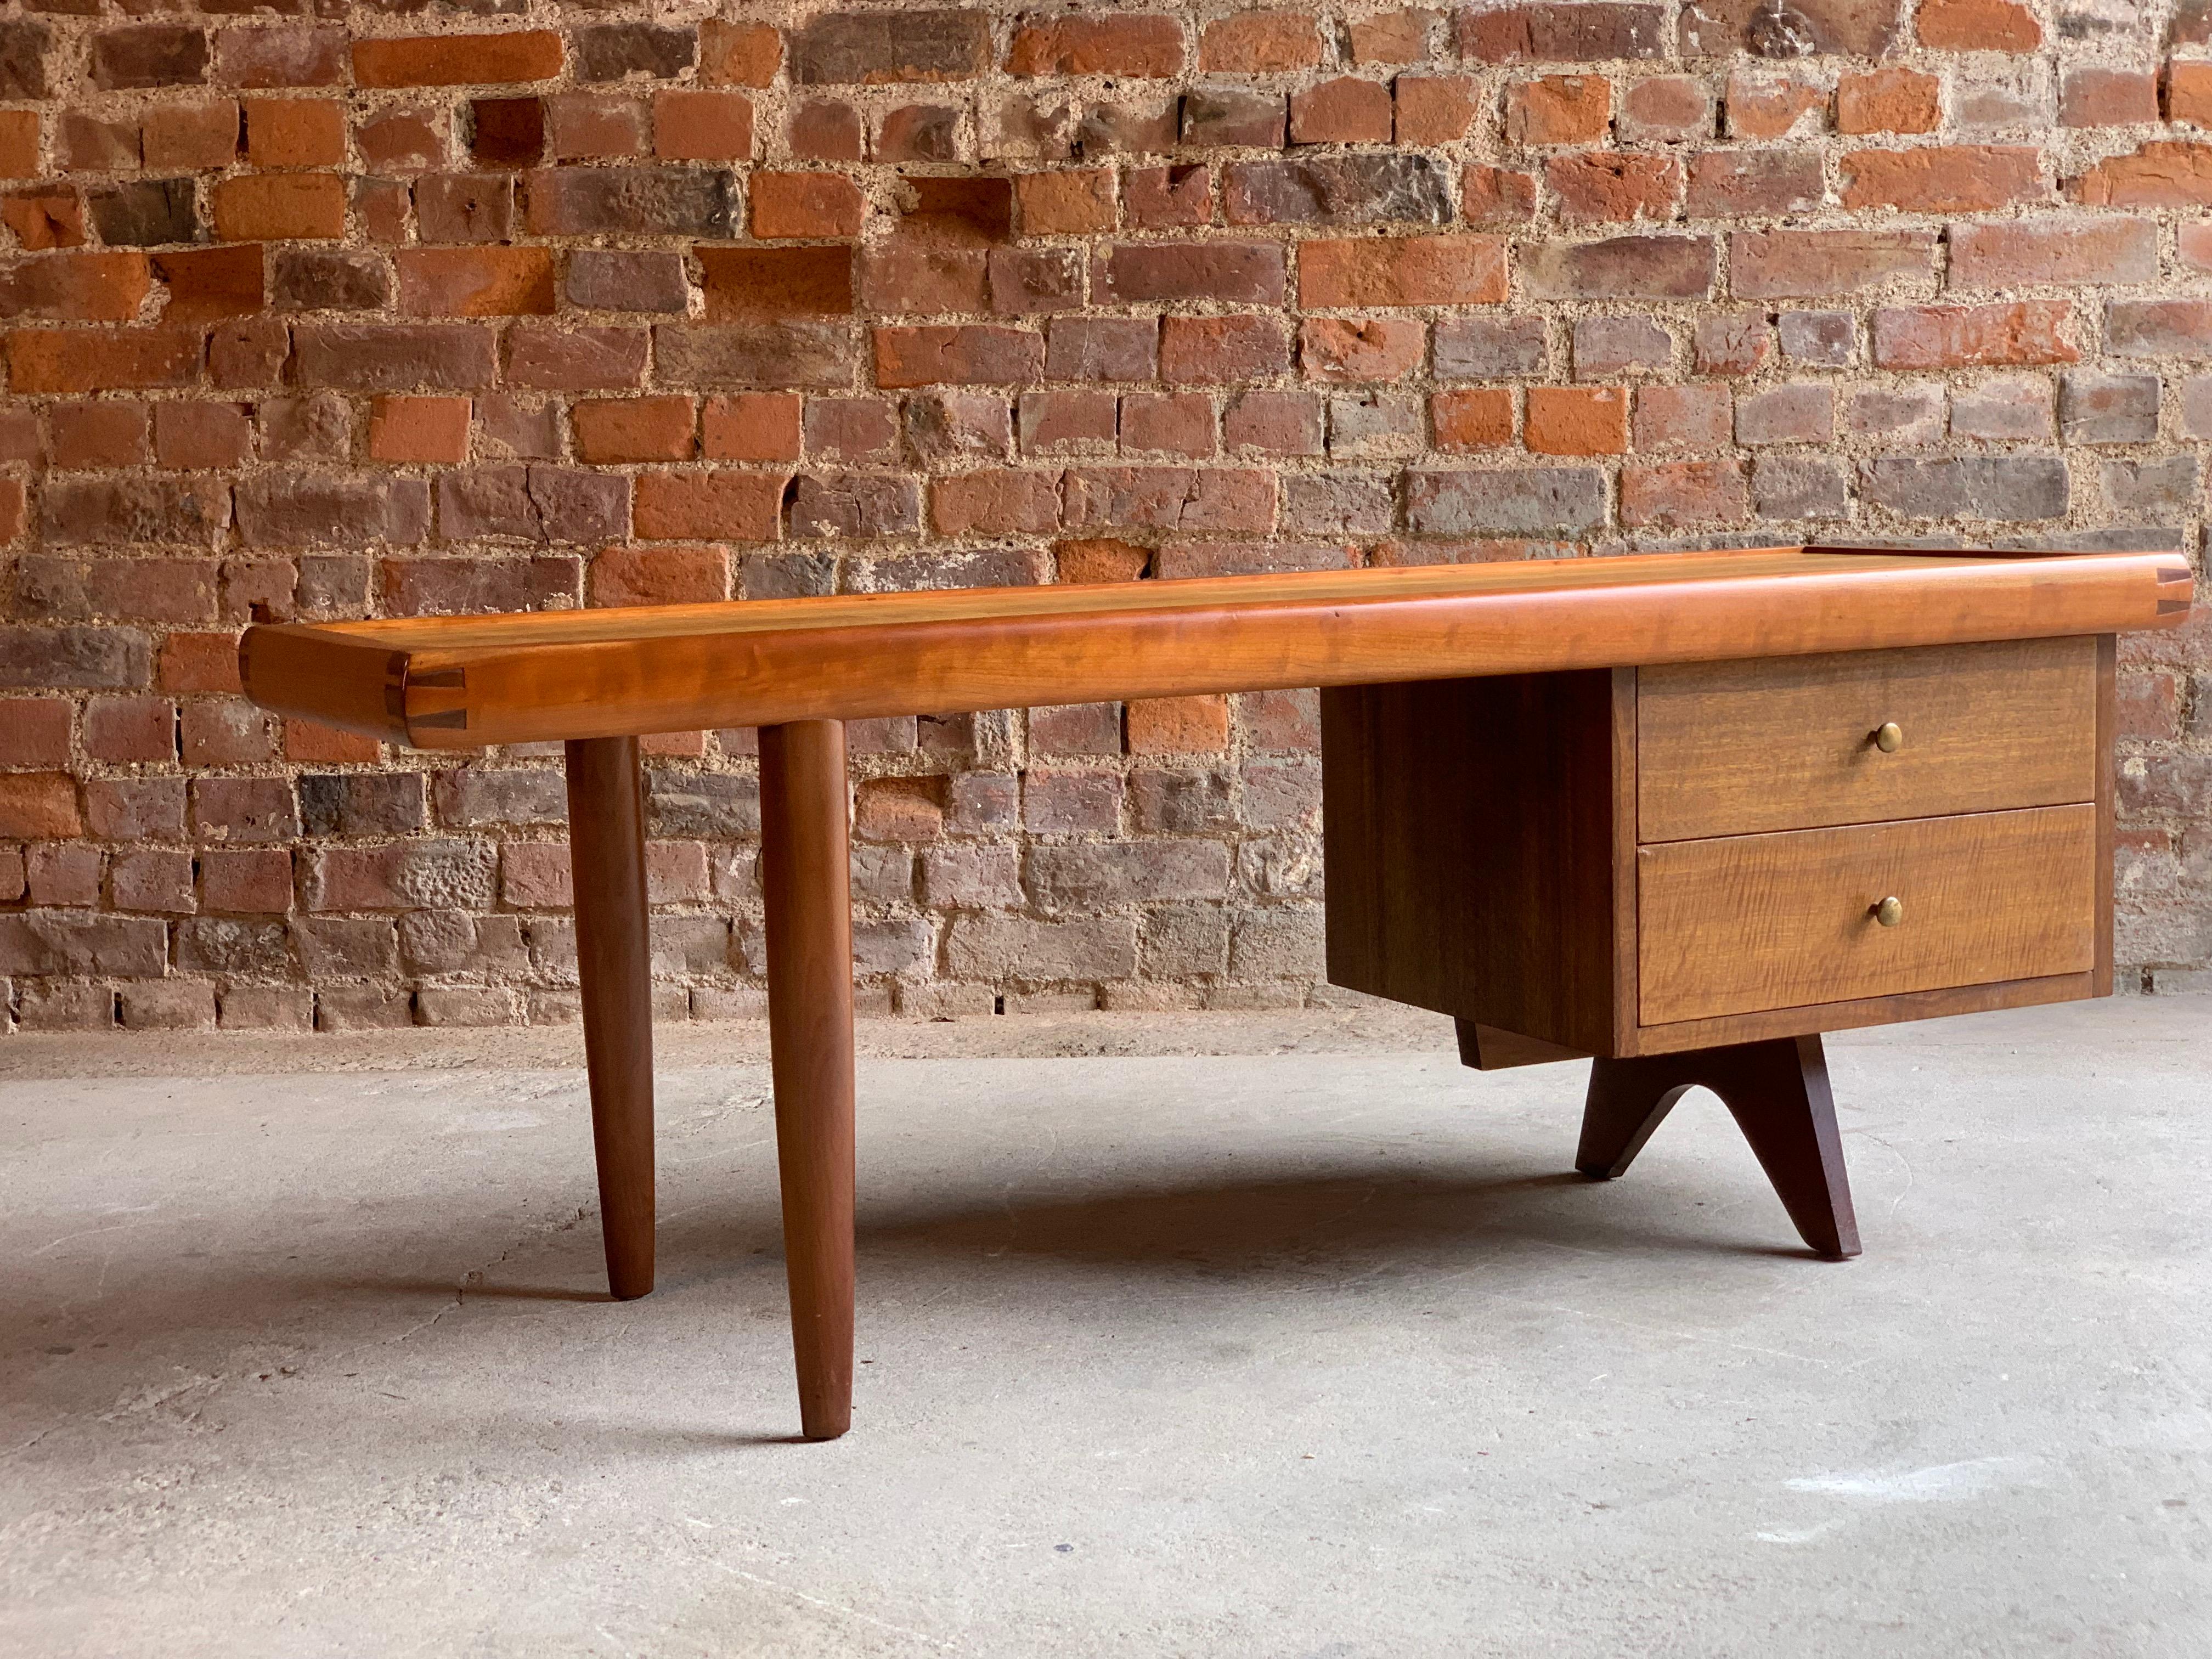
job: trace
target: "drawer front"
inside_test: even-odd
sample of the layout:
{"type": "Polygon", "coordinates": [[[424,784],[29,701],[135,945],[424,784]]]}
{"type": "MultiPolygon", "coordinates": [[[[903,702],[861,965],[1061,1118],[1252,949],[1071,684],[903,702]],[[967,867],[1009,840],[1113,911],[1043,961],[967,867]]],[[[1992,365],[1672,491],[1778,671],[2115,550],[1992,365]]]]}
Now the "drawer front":
{"type": "Polygon", "coordinates": [[[2091,801],[2096,787],[2097,641],[2082,637],[1646,668],[1638,673],[1638,841],[1650,842],[2091,801]],[[1895,748],[1886,752],[1875,736],[1887,723],[1897,726],[1895,748]]]}
{"type": "Polygon", "coordinates": [[[2094,965],[2096,920],[2097,808],[2081,805],[1962,817],[1685,842],[1638,848],[1638,1019],[1643,1025],[2087,970],[2094,965]],[[1893,897],[1900,907],[1894,926],[1882,925],[1875,908],[1893,897]]]}

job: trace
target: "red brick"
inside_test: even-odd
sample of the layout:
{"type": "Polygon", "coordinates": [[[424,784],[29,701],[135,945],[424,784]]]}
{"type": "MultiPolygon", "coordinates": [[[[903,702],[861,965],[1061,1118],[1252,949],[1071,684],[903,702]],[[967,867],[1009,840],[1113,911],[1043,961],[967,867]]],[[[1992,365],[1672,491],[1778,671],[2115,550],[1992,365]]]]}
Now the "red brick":
{"type": "Polygon", "coordinates": [[[223,99],[162,104],[149,108],[141,124],[141,143],[143,161],[148,168],[194,170],[229,167],[235,160],[240,141],[240,112],[236,100],[223,99]]]}
{"type": "Polygon", "coordinates": [[[1632,80],[1623,89],[1620,134],[1623,140],[1639,143],[1710,140],[1715,129],[1711,94],[1702,79],[1692,76],[1656,76],[1632,80]]]}
{"type": "Polygon", "coordinates": [[[1735,435],[1738,443],[1749,447],[1784,443],[1827,443],[1834,438],[1833,396],[1831,387],[1816,384],[1794,384],[1743,390],[1735,398],[1735,435]]]}
{"type": "Polygon", "coordinates": [[[344,234],[347,194],[344,179],[336,173],[298,173],[238,175],[216,181],[210,196],[216,235],[227,240],[330,240],[344,234]]]}
{"type": "Polygon", "coordinates": [[[1223,416],[1223,442],[1232,454],[1249,451],[1273,455],[1313,455],[1323,450],[1323,406],[1318,393],[1253,389],[1230,400],[1223,416]]]}
{"type": "Polygon", "coordinates": [[[1535,179],[1532,174],[1471,163],[1462,171],[1462,218],[1470,225],[1485,226],[1525,223],[1534,216],[1536,198],[1535,179]]]}
{"type": "Polygon", "coordinates": [[[244,100],[246,161],[257,167],[291,168],[343,166],[347,157],[343,106],[334,100],[251,98],[244,100]]]}
{"type": "Polygon", "coordinates": [[[1048,532],[1057,528],[1060,521],[1059,475],[1055,472],[1021,470],[994,470],[958,473],[936,478],[930,483],[930,526],[940,535],[995,535],[1048,532]]]}
{"type": "Polygon", "coordinates": [[[371,405],[367,447],[370,459],[393,464],[421,463],[457,465],[468,459],[472,405],[469,398],[386,396],[375,398],[371,405]]]}
{"type": "Polygon", "coordinates": [[[1881,309],[1874,313],[1873,356],[1877,368],[1902,369],[2058,363],[2079,361],[2081,352],[2063,337],[2071,309],[2065,301],[2026,301],[1975,306],[1938,306],[1881,309]]]}
{"type": "Polygon", "coordinates": [[[548,326],[515,325],[507,331],[506,378],[508,386],[559,391],[619,390],[638,386],[643,381],[647,356],[647,337],[645,330],[610,327],[567,329],[548,326]]]}
{"type": "Polygon", "coordinates": [[[0,837],[59,841],[82,834],[85,828],[73,779],[64,772],[0,774],[0,837]]]}
{"type": "Polygon", "coordinates": [[[1419,321],[1389,318],[1349,319],[1310,319],[1300,325],[1298,353],[1301,366],[1307,378],[1343,383],[1395,380],[1419,370],[1425,354],[1426,328],[1419,321]]]}
{"type": "Polygon", "coordinates": [[[1311,67],[1321,60],[1321,42],[1312,14],[1297,12],[1246,12],[1219,19],[1206,26],[1200,42],[1199,65],[1202,71],[1235,73],[1279,73],[1311,67]]]}
{"type": "Polygon", "coordinates": [[[1087,584],[1132,581],[1143,578],[1152,556],[1146,549],[1115,539],[1086,539],[1059,542],[1054,547],[1057,580],[1063,584],[1087,584]]]}
{"type": "Polygon", "coordinates": [[[1851,208],[1888,207],[1914,212],[1975,211],[2041,199],[2046,193],[2039,176],[2040,152],[2030,146],[1933,146],[1902,151],[1862,150],[1847,153],[1840,161],[1844,205],[1851,208]]]}
{"type": "Polygon", "coordinates": [[[688,460],[695,448],[696,410],[690,397],[659,396],[635,398],[579,400],[572,412],[578,459],[592,463],[688,460]]]}
{"type": "Polygon", "coordinates": [[[878,161],[952,161],[962,158],[961,109],[950,104],[904,105],[884,112],[877,125],[872,155],[878,161]]]}
{"type": "Polygon", "coordinates": [[[245,406],[229,402],[164,401],[153,407],[155,454],[161,466],[178,469],[226,468],[244,464],[252,449],[252,428],[250,412],[245,406]]]}
{"type": "Polygon", "coordinates": [[[1774,217],[1811,210],[1820,204],[1826,190],[1818,153],[1760,147],[1709,151],[1692,159],[1684,210],[1690,218],[1748,216],[1774,217]]]}
{"type": "Polygon", "coordinates": [[[757,88],[769,86],[781,61],[782,47],[780,32],[769,24],[710,19],[702,23],[699,34],[699,76],[703,84],[713,86],[740,85],[757,88]]]}
{"type": "Polygon", "coordinates": [[[1628,465],[1622,468],[1620,510],[1622,524],[1633,527],[1667,528],[1692,525],[1739,523],[1749,515],[1748,498],[1741,465],[1729,459],[1628,465]]]}
{"type": "Polygon", "coordinates": [[[1447,453],[1468,453],[1501,447],[1511,443],[1514,422],[1512,392],[1504,388],[1485,388],[1437,392],[1431,395],[1430,408],[1436,448],[1447,453]]]}
{"type": "Polygon", "coordinates": [[[555,94],[545,100],[552,156],[557,161],[613,159],[641,156],[648,153],[647,106],[641,99],[580,92],[555,94]]]}
{"type": "Polygon", "coordinates": [[[380,172],[417,172],[442,166],[447,159],[447,128],[443,111],[394,111],[361,122],[356,136],[367,166],[380,172]]]}
{"type": "Polygon", "coordinates": [[[2095,164],[2073,183],[2072,191],[2079,201],[2092,206],[2201,207],[2212,205],[2212,144],[2161,141],[2143,143],[2132,155],[2110,157],[2095,164]]]}
{"type": "Polygon", "coordinates": [[[199,856],[202,909],[209,912],[234,914],[282,914],[291,910],[294,897],[291,851],[279,848],[206,848],[199,856]]]}
{"type": "Polygon", "coordinates": [[[708,399],[702,414],[702,452],[707,459],[764,461],[796,460],[801,453],[801,398],[785,392],[738,393],[708,399]]]}
{"type": "Polygon", "coordinates": [[[1019,400],[1018,420],[1019,440],[1023,453],[1031,455],[1109,455],[1115,452],[1118,434],[1119,401],[1111,392],[1084,390],[1023,393],[1019,400]]]}
{"type": "Polygon", "coordinates": [[[1553,157],[1547,161],[1547,181],[1559,200],[1561,220],[1566,223],[1672,219],[1683,191],[1681,165],[1673,157],[1605,151],[1553,157]]]}
{"type": "Polygon", "coordinates": [[[1092,295],[1098,302],[1133,302],[1212,300],[1228,303],[1280,305],[1285,296],[1284,250],[1278,244],[1212,241],[1184,244],[1157,243],[1115,245],[1095,258],[1092,268],[1092,295]]]}
{"type": "Polygon", "coordinates": [[[550,250],[540,247],[404,248],[397,254],[400,308],[416,316],[453,317],[549,314],[556,309],[554,255],[550,250]]]}
{"type": "Polygon", "coordinates": [[[1941,122],[1940,78],[1906,69],[1893,68],[1857,74],[1844,74],[1838,81],[1836,99],[1836,126],[1844,135],[1881,132],[1918,133],[1935,131],[1941,122]]]}
{"type": "Polygon", "coordinates": [[[560,34],[544,29],[487,34],[460,34],[354,40],[351,49],[356,81],[365,88],[393,88],[512,83],[551,79],[562,72],[564,57],[560,34]]]}
{"type": "Polygon", "coordinates": [[[635,532],[641,539],[694,541],[730,540],[764,542],[778,540],[784,481],[783,474],[721,471],[684,473],[646,472],[637,475],[633,509],[635,532]]]}
{"type": "Polygon", "coordinates": [[[1456,40],[1462,54],[1486,62],[1592,62],[1658,57],[1663,51],[1667,10],[1656,3],[1584,3],[1580,0],[1540,3],[1459,11],[1456,15],[1456,40]]]}
{"type": "Polygon", "coordinates": [[[1111,169],[1091,167],[1018,175],[1013,183],[1024,235],[1081,234],[1114,228],[1116,215],[1111,169]]]}
{"type": "Polygon", "coordinates": [[[33,178],[43,172],[40,158],[40,115],[36,110],[0,110],[0,178],[33,178]]]}
{"type": "Polygon", "coordinates": [[[1194,459],[1210,459],[1218,453],[1212,398],[1204,392],[1134,392],[1123,395],[1120,401],[1119,422],[1120,446],[1123,454],[1158,453],[1194,459]]]}
{"type": "Polygon", "coordinates": [[[706,318],[712,322],[793,316],[844,315],[854,310],[853,249],[844,244],[787,247],[699,247],[696,252],[702,274],[706,318]]]}
{"type": "Polygon", "coordinates": [[[1732,395],[1725,386],[1645,386],[1637,392],[1632,427],[1633,444],[1638,450],[1720,448],[1729,441],[1732,427],[1732,395]]]}
{"type": "Polygon", "coordinates": [[[1272,472],[1224,467],[1193,468],[1170,466],[1085,467],[1070,467],[1065,475],[1063,510],[1071,528],[1146,529],[1267,533],[1274,526],[1275,479],[1272,472]]]}
{"type": "Polygon", "coordinates": [[[1022,76],[1104,75],[1142,79],[1171,77],[1182,70],[1185,48],[1182,24],[1172,17],[1153,15],[1120,15],[1106,9],[1096,15],[1025,18],[1015,32],[1007,52],[1006,67],[1011,73],[1022,76]]]}
{"type": "Polygon", "coordinates": [[[2035,51],[2042,43],[2041,28],[2028,9],[2010,0],[1925,0],[1917,13],[1918,39],[1923,46],[1940,51],[2027,52],[2035,51]]]}
{"type": "Polygon", "coordinates": [[[297,763],[374,763],[381,757],[381,746],[375,738],[299,719],[287,719],[283,723],[282,749],[284,760],[297,763]]]}
{"type": "Polygon", "coordinates": [[[0,313],[15,318],[76,321],[130,321],[137,317],[153,283],[147,255],[134,252],[58,252],[15,261],[0,270],[0,313]]]}
{"type": "Polygon", "coordinates": [[[754,110],[751,100],[738,93],[664,89],[653,94],[654,154],[665,159],[744,161],[752,155],[754,110]]]}
{"type": "Polygon", "coordinates": [[[2076,218],[2069,219],[1959,223],[1949,227],[1948,288],[1999,289],[2026,284],[2083,284],[2152,282],[2157,275],[2157,227],[2150,219],[2076,218]]]}
{"type": "Polygon", "coordinates": [[[604,606],[698,603],[725,600],[729,595],[728,556],[720,546],[611,547],[593,557],[589,572],[591,603],[604,606]]]}
{"type": "Polygon", "coordinates": [[[151,460],[149,406],[138,401],[102,400],[90,403],[55,404],[49,410],[49,456],[52,465],[60,469],[112,468],[143,465],[151,460]]]}
{"type": "Polygon", "coordinates": [[[1344,76],[1291,94],[1289,103],[1290,138],[1293,143],[1389,143],[1392,137],[1393,113],[1390,90],[1378,81],[1344,76]]]}
{"type": "Polygon", "coordinates": [[[880,327],[872,331],[876,384],[885,388],[933,385],[1030,383],[1042,377],[1042,337],[1030,331],[989,325],[938,325],[921,327],[880,327]]]}
{"type": "Polygon", "coordinates": [[[166,697],[143,696],[94,697],[85,705],[84,735],[86,752],[94,760],[118,763],[174,762],[178,756],[178,714],[176,704],[166,697]]]}
{"type": "Polygon", "coordinates": [[[1159,355],[1160,379],[1171,383],[1213,383],[1269,377],[1285,372],[1290,365],[1289,339],[1280,321],[1273,317],[1250,315],[1189,317],[1169,315],[1162,324],[1159,355]]]}
{"type": "Polygon", "coordinates": [[[1582,456],[1624,453],[1627,448],[1629,398],[1623,387],[1534,387],[1528,389],[1524,433],[1524,447],[1534,453],[1582,456]]]}
{"type": "Polygon", "coordinates": [[[1816,131],[1828,100],[1826,93],[1817,85],[1793,79],[1771,79],[1738,70],[1729,77],[1723,99],[1728,134],[1732,137],[1771,139],[1816,131]]]}
{"type": "Polygon", "coordinates": [[[1355,62],[1363,64],[1411,64],[1425,61],[1431,55],[1428,39],[1441,14],[1432,9],[1412,9],[1349,19],[1346,28],[1355,62]]]}
{"type": "Polygon", "coordinates": [[[155,273],[168,288],[168,302],[161,315],[167,324],[215,321],[230,318],[248,316],[262,309],[266,298],[265,249],[257,243],[158,252],[150,257],[155,273]]]}
{"type": "Polygon", "coordinates": [[[341,26],[286,26],[266,27],[224,27],[217,35],[216,79],[225,84],[252,88],[336,87],[343,81],[347,33],[341,26]]]}
{"type": "Polygon", "coordinates": [[[21,247],[27,252],[82,246],[86,240],[83,198],[72,185],[54,185],[21,191],[0,199],[0,220],[14,233],[21,247]]]}
{"type": "Polygon", "coordinates": [[[2160,118],[2156,73],[2152,70],[2084,67],[2067,71],[2061,85],[2060,125],[2071,128],[2156,124],[2160,118]]]}
{"type": "Polygon", "coordinates": [[[859,112],[848,105],[814,100],[799,106],[791,114],[785,138],[793,157],[804,160],[856,162],[863,159],[866,148],[866,127],[859,112]]]}
{"type": "Polygon", "coordinates": [[[2191,269],[2202,271],[2212,271],[2212,223],[2200,222],[2179,227],[2178,251],[2181,262],[2191,269]]]}
{"type": "Polygon", "coordinates": [[[1394,84],[1395,143],[1407,146],[1427,146],[1455,142],[1469,136],[1480,111],[1477,84],[1471,76],[1457,75],[1401,75],[1394,84]]]}
{"type": "Polygon", "coordinates": [[[750,180],[751,228],[753,235],[765,239],[811,239],[848,237],[859,234],[865,216],[865,203],[854,180],[841,173],[756,172],[750,180]]]}
{"type": "Polygon", "coordinates": [[[1131,755],[1176,755],[1218,752],[1228,748],[1229,708],[1226,696],[1213,695],[1131,701],[1126,707],[1127,749],[1131,755]]]}
{"type": "Polygon", "coordinates": [[[1438,237],[1306,240],[1298,245],[1299,295],[1303,304],[1313,307],[1396,307],[1498,303],[1507,296],[1504,246],[1490,237],[1438,237]]]}
{"type": "Polygon", "coordinates": [[[803,418],[804,448],[808,457],[849,462],[895,459],[898,453],[899,425],[897,405],[892,399],[864,398],[830,398],[817,397],[807,398],[803,418]]]}
{"type": "Polygon", "coordinates": [[[2164,91],[2166,117],[2169,121],[2190,123],[2200,128],[2212,129],[2212,63],[2176,59],[2167,64],[2164,91]]]}
{"type": "Polygon", "coordinates": [[[1730,238],[1730,287],[1739,298],[1804,297],[1863,293],[1899,282],[1923,278],[1932,271],[1936,238],[1929,230],[1783,230],[1738,233],[1730,238]]]}
{"type": "Polygon", "coordinates": [[[0,701],[0,767],[64,769],[70,762],[70,702],[58,698],[9,698],[0,701]]]}
{"type": "Polygon", "coordinates": [[[1125,179],[1125,210],[1128,225],[1134,228],[1161,229],[1206,225],[1212,221],[1212,179],[1210,168],[1202,164],[1131,169],[1125,179]]]}
{"type": "Polygon", "coordinates": [[[1515,82],[1507,88],[1504,107],[1504,134],[1508,143],[1519,147],[1596,143],[1605,137],[1611,123],[1612,83],[1606,76],[1568,75],[1515,82]]]}
{"type": "Polygon", "coordinates": [[[105,91],[199,83],[205,79],[209,42],[203,28],[179,24],[155,23],[113,28],[94,35],[91,41],[91,79],[94,86],[105,91]]]}
{"type": "Polygon", "coordinates": [[[270,717],[242,699],[197,700],[184,704],[180,728],[181,758],[185,766],[194,768],[258,764],[272,757],[272,738],[270,717]]]}

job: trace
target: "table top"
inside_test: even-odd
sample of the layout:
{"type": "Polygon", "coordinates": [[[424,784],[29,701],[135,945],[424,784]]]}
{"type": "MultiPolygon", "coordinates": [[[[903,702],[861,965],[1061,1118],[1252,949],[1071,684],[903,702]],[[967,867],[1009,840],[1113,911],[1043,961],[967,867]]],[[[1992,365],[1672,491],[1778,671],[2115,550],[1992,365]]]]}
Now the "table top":
{"type": "Polygon", "coordinates": [[[2191,574],[2179,553],[1994,553],[1790,546],[1619,556],[1262,574],[1179,580],[934,591],[690,605],[254,626],[240,644],[245,688],[263,706],[418,747],[467,750],[494,744],[1219,692],[1591,668],[2126,630],[2178,624],[2191,609],[2191,574]]]}

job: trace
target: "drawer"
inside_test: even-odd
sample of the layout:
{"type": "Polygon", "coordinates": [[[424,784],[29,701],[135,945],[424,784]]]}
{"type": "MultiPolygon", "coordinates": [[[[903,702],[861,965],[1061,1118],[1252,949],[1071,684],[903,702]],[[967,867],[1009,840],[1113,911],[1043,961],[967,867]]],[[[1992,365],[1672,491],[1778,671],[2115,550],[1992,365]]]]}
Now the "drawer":
{"type": "Polygon", "coordinates": [[[1638,671],[1637,687],[1637,840],[1652,842],[2090,801],[2096,791],[2097,646],[2085,637],[1656,667],[1638,671]],[[1887,723],[1900,741],[1886,753],[1875,736],[1887,723]]]}
{"type": "Polygon", "coordinates": [[[1638,849],[1638,1019],[1644,1025],[1917,991],[2087,971],[2094,966],[2097,909],[2097,808],[2078,805],[1675,842],[1638,849]],[[1875,907],[1892,896],[1902,906],[1895,926],[1881,925],[1875,907]]]}

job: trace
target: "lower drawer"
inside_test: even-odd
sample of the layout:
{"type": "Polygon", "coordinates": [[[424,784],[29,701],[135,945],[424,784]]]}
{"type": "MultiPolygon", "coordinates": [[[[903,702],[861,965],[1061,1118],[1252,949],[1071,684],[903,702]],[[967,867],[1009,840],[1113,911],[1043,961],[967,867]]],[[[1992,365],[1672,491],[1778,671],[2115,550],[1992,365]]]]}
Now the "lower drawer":
{"type": "Polygon", "coordinates": [[[2089,970],[2094,963],[2096,907],[2096,807],[2085,804],[1838,828],[1688,841],[1638,849],[1638,1021],[1645,1025],[1910,992],[2089,970]],[[1883,925],[1878,907],[1895,899],[1893,925],[1883,925]]]}

